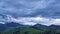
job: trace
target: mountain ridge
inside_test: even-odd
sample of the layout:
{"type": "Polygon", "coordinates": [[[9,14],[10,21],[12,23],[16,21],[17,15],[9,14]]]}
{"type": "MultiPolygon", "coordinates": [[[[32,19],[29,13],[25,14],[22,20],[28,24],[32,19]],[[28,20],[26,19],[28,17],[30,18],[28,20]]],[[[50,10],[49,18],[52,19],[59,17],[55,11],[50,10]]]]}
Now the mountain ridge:
{"type": "Polygon", "coordinates": [[[11,23],[0,24],[0,31],[6,30],[7,29],[11,27],[15,28],[13,27],[17,28],[15,27],[27,27],[25,28],[29,27],[27,28],[33,28],[38,30],[45,29],[57,30],[60,30],[60,25],[52,25],[48,26],[40,24],[36,24],[32,26],[28,25],[25,25],[13,22],[9,22],[11,23]]]}

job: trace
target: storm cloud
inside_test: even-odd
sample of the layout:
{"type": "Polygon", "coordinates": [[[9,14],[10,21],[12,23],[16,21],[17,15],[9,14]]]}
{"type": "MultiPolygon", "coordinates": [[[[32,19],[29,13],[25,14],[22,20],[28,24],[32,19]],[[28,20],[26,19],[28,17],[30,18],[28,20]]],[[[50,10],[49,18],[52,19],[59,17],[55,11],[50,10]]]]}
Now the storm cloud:
{"type": "Polygon", "coordinates": [[[30,24],[31,25],[32,24],[40,23],[40,24],[47,24],[47,25],[49,24],[49,25],[53,23],[54,24],[58,22],[59,23],[59,20],[60,20],[60,0],[0,0],[0,21],[2,23],[7,21],[7,22],[10,22],[13,21],[14,22],[15,21],[15,22],[22,22],[22,24],[30,24]],[[40,20],[42,18],[42,20],[40,20]],[[36,19],[38,19],[37,21],[36,19]],[[28,21],[29,19],[30,21],[28,21]],[[42,17],[40,18],[40,17],[42,17]],[[22,17],[22,18],[21,18],[22,17]],[[19,18],[19,19],[18,19],[19,18]],[[23,20],[22,19],[23,19],[23,20]],[[27,19],[27,20],[26,20],[27,19]],[[47,20],[47,21],[46,20],[47,20]],[[49,22],[49,23],[48,23],[49,22]],[[31,23],[31,24],[30,24],[31,23]]]}
{"type": "Polygon", "coordinates": [[[60,0],[0,0],[0,14],[11,15],[14,17],[33,17],[38,16],[47,17],[60,18],[60,6],[59,8],[60,4],[60,0]]]}

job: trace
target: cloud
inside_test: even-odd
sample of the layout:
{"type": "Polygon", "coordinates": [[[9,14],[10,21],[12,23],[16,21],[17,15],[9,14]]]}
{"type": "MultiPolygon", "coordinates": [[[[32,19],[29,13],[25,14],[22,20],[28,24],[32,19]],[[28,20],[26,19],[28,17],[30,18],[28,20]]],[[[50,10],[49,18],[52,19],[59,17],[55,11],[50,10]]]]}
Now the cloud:
{"type": "Polygon", "coordinates": [[[5,22],[16,22],[22,24],[29,25],[33,25],[38,23],[41,24],[46,24],[47,25],[51,23],[52,19],[51,20],[46,18],[40,17],[36,16],[38,17],[21,17],[15,18],[11,16],[8,15],[6,18],[8,19],[6,21],[6,19],[2,21],[5,22]],[[48,24],[48,22],[49,22],[49,23],[48,24]]]}
{"type": "Polygon", "coordinates": [[[48,25],[48,26],[52,24],[59,25],[60,25],[60,19],[58,19],[46,18],[38,16],[36,17],[21,17],[15,18],[9,15],[8,15],[4,18],[1,17],[0,23],[3,24],[13,22],[22,24],[27,25],[32,25],[39,24],[48,25]]]}
{"type": "Polygon", "coordinates": [[[5,22],[0,22],[0,24],[5,24],[5,22]]]}
{"type": "Polygon", "coordinates": [[[40,17],[23,17],[15,19],[12,20],[21,24],[30,25],[40,24],[47,25],[55,24],[56,25],[60,25],[60,19],[52,19],[40,17]]]}
{"type": "Polygon", "coordinates": [[[27,24],[32,25],[38,23],[48,25],[52,24],[56,24],[57,23],[58,24],[59,23],[60,13],[60,0],[0,0],[0,22],[19,22],[23,24],[25,24],[29,25],[27,24]],[[55,20],[55,18],[56,18],[56,19],[55,20]]]}
{"type": "Polygon", "coordinates": [[[56,19],[52,21],[54,22],[51,24],[60,25],[60,19],[56,19]]]}
{"type": "Polygon", "coordinates": [[[59,8],[60,2],[59,3],[60,0],[0,0],[1,1],[0,4],[0,14],[11,15],[14,17],[33,17],[41,15],[42,17],[55,18],[59,18],[60,16],[59,17],[60,13],[60,6],[59,8]]]}

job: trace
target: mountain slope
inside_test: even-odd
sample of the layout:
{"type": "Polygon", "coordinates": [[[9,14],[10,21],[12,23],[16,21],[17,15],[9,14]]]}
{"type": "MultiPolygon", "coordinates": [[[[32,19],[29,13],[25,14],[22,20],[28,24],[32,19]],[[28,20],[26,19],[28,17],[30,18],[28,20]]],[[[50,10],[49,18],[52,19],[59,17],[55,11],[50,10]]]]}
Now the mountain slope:
{"type": "Polygon", "coordinates": [[[5,30],[11,27],[14,28],[15,27],[22,26],[23,28],[24,25],[17,23],[13,22],[9,22],[11,23],[0,24],[0,31],[5,30]]]}

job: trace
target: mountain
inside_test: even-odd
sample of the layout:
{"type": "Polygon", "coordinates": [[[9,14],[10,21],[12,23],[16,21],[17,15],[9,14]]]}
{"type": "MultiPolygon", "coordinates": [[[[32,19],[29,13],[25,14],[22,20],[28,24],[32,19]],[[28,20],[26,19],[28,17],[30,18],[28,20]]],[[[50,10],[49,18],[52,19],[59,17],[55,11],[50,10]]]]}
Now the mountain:
{"type": "Polygon", "coordinates": [[[36,24],[36,25],[30,27],[36,29],[36,30],[40,30],[48,32],[54,32],[58,31],[59,33],[60,29],[60,25],[53,25],[53,24],[49,26],[44,25],[40,24],[36,24]]]}
{"type": "Polygon", "coordinates": [[[40,24],[36,24],[32,26],[28,25],[25,25],[14,22],[9,22],[11,23],[0,24],[0,31],[3,31],[7,29],[12,28],[21,27],[22,28],[23,27],[28,28],[32,28],[38,30],[45,30],[43,31],[48,30],[55,31],[60,30],[60,25],[52,25],[48,26],[40,24]]]}
{"type": "Polygon", "coordinates": [[[24,25],[14,22],[10,22],[12,23],[6,23],[4,24],[8,27],[14,27],[18,26],[22,26],[24,25]]]}
{"type": "Polygon", "coordinates": [[[48,26],[40,24],[36,24],[32,26],[28,25],[25,25],[14,22],[8,22],[10,23],[0,24],[0,34],[2,34],[4,31],[4,34],[12,34],[10,33],[19,34],[60,34],[60,25],[52,25],[48,26]]]}
{"type": "Polygon", "coordinates": [[[13,34],[60,34],[60,29],[59,28],[60,28],[60,25],[50,25],[50,26],[46,26],[41,24],[37,24],[32,26],[28,26],[28,27],[26,27],[27,25],[23,25],[23,26],[22,25],[17,25],[17,23],[13,22],[4,25],[8,25],[9,27],[21,26],[21,27],[16,27],[16,28],[8,28],[5,31],[2,31],[2,33],[0,32],[0,34],[2,34],[4,32],[4,34],[12,34],[13,33],[13,34]],[[14,26],[12,26],[14,24],[14,26]],[[24,27],[23,27],[24,26],[24,27]]]}
{"type": "Polygon", "coordinates": [[[7,28],[4,24],[0,24],[0,31],[5,30],[7,28]]]}
{"type": "Polygon", "coordinates": [[[37,24],[31,27],[36,29],[40,30],[38,29],[43,29],[48,28],[48,26],[40,24],[37,24]]]}
{"type": "Polygon", "coordinates": [[[48,27],[52,30],[57,31],[55,30],[60,30],[60,25],[51,25],[48,27]]]}
{"type": "Polygon", "coordinates": [[[18,26],[23,27],[24,25],[17,23],[13,22],[9,22],[11,23],[0,24],[0,31],[6,30],[7,29],[11,27],[13,28],[18,26]]]}

